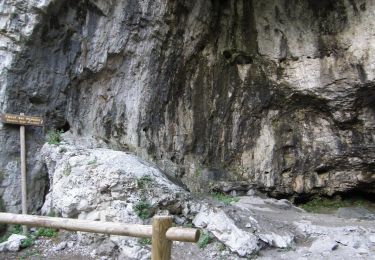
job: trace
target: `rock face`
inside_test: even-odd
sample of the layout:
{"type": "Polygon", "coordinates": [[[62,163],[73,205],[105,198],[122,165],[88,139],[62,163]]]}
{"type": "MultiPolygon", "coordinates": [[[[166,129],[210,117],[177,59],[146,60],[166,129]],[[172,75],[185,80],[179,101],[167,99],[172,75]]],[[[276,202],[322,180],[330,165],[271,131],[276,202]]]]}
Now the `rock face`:
{"type": "MultiPolygon", "coordinates": [[[[171,177],[193,191],[207,190],[216,181],[245,181],[273,195],[296,196],[311,194],[331,194],[357,189],[374,193],[375,151],[375,123],[374,48],[373,44],[375,4],[371,0],[287,1],[249,1],[245,0],[205,1],[130,0],[34,1],[17,0],[1,2],[1,42],[0,112],[24,113],[45,116],[47,124],[45,130],[53,128],[67,130],[79,141],[134,152],[146,159],[154,161],[171,177]]],[[[3,180],[0,190],[7,209],[16,210],[20,197],[12,200],[6,194],[18,194],[17,170],[19,166],[17,139],[17,128],[0,124],[0,170],[3,180]]],[[[46,169],[34,159],[44,140],[44,130],[29,128],[29,178],[42,187],[46,169]]],[[[32,208],[37,210],[44,194],[43,189],[30,185],[32,208]]]]}
{"type": "MultiPolygon", "coordinates": [[[[42,209],[43,214],[52,214],[64,217],[125,223],[141,223],[160,211],[167,211],[171,214],[178,216],[179,225],[188,221],[188,217],[199,209],[199,204],[192,202],[189,194],[178,186],[169,181],[158,169],[134,156],[123,152],[104,149],[85,149],[67,145],[56,146],[52,145],[45,145],[41,151],[42,159],[47,166],[51,186],[42,209]]],[[[90,244],[96,243],[96,255],[121,255],[120,259],[144,259],[149,251],[142,248],[137,238],[115,236],[111,236],[103,242],[106,237],[86,233],[79,234],[79,242],[90,244]]]]}

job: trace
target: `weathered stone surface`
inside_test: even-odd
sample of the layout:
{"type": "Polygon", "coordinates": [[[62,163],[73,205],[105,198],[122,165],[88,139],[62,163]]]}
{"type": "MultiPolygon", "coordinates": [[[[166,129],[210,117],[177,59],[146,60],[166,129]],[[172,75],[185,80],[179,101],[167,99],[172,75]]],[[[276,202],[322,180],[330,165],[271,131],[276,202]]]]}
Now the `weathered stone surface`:
{"type": "MultiPolygon", "coordinates": [[[[149,223],[147,218],[158,212],[168,211],[175,216],[175,224],[182,225],[193,222],[195,226],[203,229],[228,249],[228,260],[233,253],[247,258],[263,248],[273,249],[282,248],[284,252],[295,248],[318,259],[329,256],[342,257],[352,250],[351,255],[368,256],[375,246],[371,239],[375,231],[372,222],[367,220],[360,221],[343,219],[327,215],[310,214],[292,205],[286,200],[279,200],[262,197],[256,195],[239,197],[238,201],[224,207],[223,203],[207,198],[196,198],[169,180],[153,165],[144,161],[133,155],[123,152],[100,148],[94,149],[70,145],[64,141],[60,146],[47,144],[42,148],[41,157],[48,170],[50,181],[50,189],[42,211],[46,214],[52,211],[57,215],[90,220],[100,220],[130,223],[149,223]],[[146,220],[142,220],[137,212],[139,202],[147,204],[146,220]],[[332,241],[340,246],[333,251],[321,249],[329,243],[320,243],[320,241],[332,241]],[[302,237],[304,242],[299,244],[302,237]]],[[[148,259],[150,246],[142,246],[136,238],[82,233],[78,233],[77,240],[80,245],[92,246],[91,256],[95,258],[102,257],[125,259],[148,259]]],[[[212,247],[206,254],[218,254],[212,247]]],[[[68,242],[64,246],[71,247],[68,242]]]]}
{"type": "MultiPolygon", "coordinates": [[[[144,219],[148,219],[157,212],[166,211],[171,214],[178,215],[183,223],[187,221],[189,216],[194,213],[194,207],[189,206],[195,203],[186,191],[169,181],[158,169],[133,155],[122,152],[105,149],[89,149],[63,144],[59,146],[46,144],[41,151],[42,157],[47,166],[50,180],[50,189],[46,197],[42,212],[46,214],[53,212],[59,216],[91,220],[111,221],[125,223],[142,223],[144,219]],[[139,210],[143,210],[142,215],[139,210]]],[[[150,250],[143,249],[136,238],[115,236],[111,236],[106,240],[108,236],[80,233],[78,238],[81,243],[96,245],[94,255],[112,255],[107,253],[119,254],[127,259],[141,259],[146,258],[150,250]],[[110,251],[109,247],[116,250],[110,251]]]]}
{"type": "Polygon", "coordinates": [[[0,252],[5,252],[7,251],[16,252],[20,250],[20,248],[22,241],[26,239],[26,236],[17,234],[12,234],[6,241],[0,244],[0,252]]]}
{"type": "MultiPolygon", "coordinates": [[[[64,217],[77,217],[82,219],[116,221],[132,223],[141,221],[135,214],[136,204],[142,201],[148,204],[147,212],[151,216],[158,210],[167,210],[171,213],[180,214],[188,204],[189,194],[178,186],[172,183],[156,168],[133,155],[122,152],[105,149],[87,149],[66,145],[45,145],[41,152],[43,159],[47,166],[50,180],[50,190],[46,197],[42,212],[47,214],[51,211],[64,217]]],[[[189,207],[184,210],[189,212],[189,207]]]]}
{"type": "MultiPolygon", "coordinates": [[[[371,0],[345,1],[238,1],[164,1],[103,1],[32,1],[4,1],[0,8],[2,33],[1,38],[0,112],[24,113],[46,116],[47,128],[69,129],[78,141],[124,150],[130,150],[156,163],[167,173],[193,191],[207,190],[217,181],[246,181],[274,195],[332,194],[360,187],[364,191],[373,192],[375,157],[374,150],[375,114],[374,55],[373,38],[375,27],[373,16],[375,5],[371,0]]],[[[17,143],[18,133],[15,127],[0,125],[0,171],[4,177],[0,190],[8,210],[18,210],[19,190],[16,174],[19,164],[17,143]],[[12,201],[7,198],[7,193],[15,196],[12,201]]],[[[44,170],[34,159],[43,142],[44,130],[30,128],[28,137],[30,178],[42,186],[44,170]]],[[[34,189],[31,208],[37,209],[43,196],[43,189],[34,189]]]]}
{"type": "Polygon", "coordinates": [[[236,252],[241,256],[246,256],[258,251],[261,248],[259,244],[259,238],[255,235],[250,232],[247,232],[238,228],[232,219],[226,215],[224,211],[219,209],[203,208],[195,218],[193,222],[195,226],[203,228],[208,230],[214,234],[219,240],[229,247],[232,251],[236,252]]]}

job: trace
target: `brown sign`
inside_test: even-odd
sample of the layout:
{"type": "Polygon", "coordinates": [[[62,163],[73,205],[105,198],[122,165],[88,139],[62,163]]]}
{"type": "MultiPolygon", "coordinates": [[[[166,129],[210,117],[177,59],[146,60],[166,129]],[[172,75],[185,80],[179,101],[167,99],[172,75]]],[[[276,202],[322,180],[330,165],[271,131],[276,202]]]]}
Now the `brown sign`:
{"type": "Polygon", "coordinates": [[[24,125],[39,126],[43,126],[44,121],[41,117],[27,116],[23,115],[7,114],[1,114],[0,118],[3,123],[9,124],[24,125]]]}

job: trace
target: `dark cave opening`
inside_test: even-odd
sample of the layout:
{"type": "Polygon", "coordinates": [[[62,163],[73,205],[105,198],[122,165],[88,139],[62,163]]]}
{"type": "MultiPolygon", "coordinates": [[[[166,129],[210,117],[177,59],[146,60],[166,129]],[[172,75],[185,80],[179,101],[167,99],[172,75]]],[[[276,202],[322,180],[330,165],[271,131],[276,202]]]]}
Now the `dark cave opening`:
{"type": "Polygon", "coordinates": [[[64,121],[66,122],[61,126],[56,129],[59,131],[61,131],[65,133],[66,132],[70,130],[70,125],[68,121],[64,121]]]}
{"type": "Polygon", "coordinates": [[[374,194],[369,192],[365,192],[359,189],[354,189],[349,191],[340,193],[336,193],[331,196],[320,196],[316,195],[312,196],[301,196],[293,198],[293,203],[297,206],[305,209],[305,210],[317,213],[323,213],[330,209],[331,211],[336,210],[339,208],[355,208],[359,207],[361,208],[365,208],[375,213],[375,198],[374,194]]]}

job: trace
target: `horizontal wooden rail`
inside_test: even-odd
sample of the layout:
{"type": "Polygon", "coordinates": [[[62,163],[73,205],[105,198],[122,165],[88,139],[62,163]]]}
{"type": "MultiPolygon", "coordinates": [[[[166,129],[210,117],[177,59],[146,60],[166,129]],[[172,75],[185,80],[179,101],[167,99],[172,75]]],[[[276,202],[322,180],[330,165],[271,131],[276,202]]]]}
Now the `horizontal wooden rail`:
{"type": "MultiPolygon", "coordinates": [[[[132,224],[84,220],[52,217],[28,215],[24,215],[8,213],[0,213],[0,223],[16,224],[39,227],[45,227],[75,231],[110,234],[115,235],[137,237],[152,238],[152,226],[148,225],[132,224]]],[[[191,228],[170,227],[167,231],[165,235],[168,240],[188,242],[197,242],[200,234],[199,230],[191,228]]]]}

